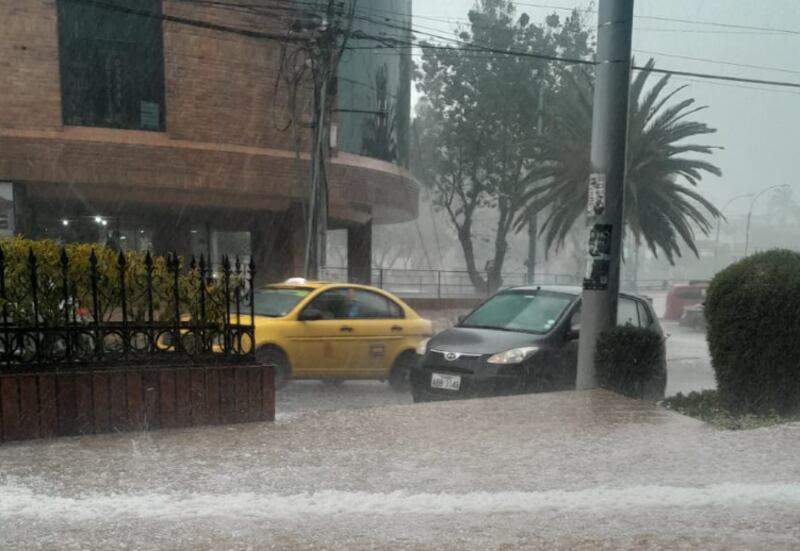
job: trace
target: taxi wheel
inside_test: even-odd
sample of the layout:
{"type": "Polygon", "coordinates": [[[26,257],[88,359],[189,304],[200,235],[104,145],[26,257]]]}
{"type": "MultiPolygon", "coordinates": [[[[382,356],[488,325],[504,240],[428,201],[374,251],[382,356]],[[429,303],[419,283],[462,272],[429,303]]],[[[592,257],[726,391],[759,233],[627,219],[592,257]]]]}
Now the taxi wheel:
{"type": "Polygon", "coordinates": [[[406,351],[396,359],[389,376],[389,384],[392,389],[398,392],[404,392],[410,390],[410,373],[415,361],[415,351],[406,351]]]}
{"type": "Polygon", "coordinates": [[[281,350],[275,347],[261,347],[256,352],[256,359],[259,364],[270,365],[274,366],[274,385],[276,390],[283,388],[289,380],[290,376],[290,368],[288,359],[285,353],[281,350]]]}

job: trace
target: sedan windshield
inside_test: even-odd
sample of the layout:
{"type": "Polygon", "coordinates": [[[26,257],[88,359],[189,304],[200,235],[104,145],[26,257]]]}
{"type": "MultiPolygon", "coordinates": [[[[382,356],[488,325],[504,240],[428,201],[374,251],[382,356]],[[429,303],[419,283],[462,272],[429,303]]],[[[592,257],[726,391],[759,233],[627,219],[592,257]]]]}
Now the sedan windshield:
{"type": "Polygon", "coordinates": [[[574,298],[566,295],[537,292],[521,292],[515,291],[498,294],[485,303],[465,319],[461,327],[483,328],[538,333],[547,333],[554,327],[557,321],[574,298]]]}
{"type": "Polygon", "coordinates": [[[304,298],[311,292],[311,289],[305,288],[267,288],[259,290],[255,293],[254,310],[256,315],[271,317],[282,317],[286,315],[304,298]]]}

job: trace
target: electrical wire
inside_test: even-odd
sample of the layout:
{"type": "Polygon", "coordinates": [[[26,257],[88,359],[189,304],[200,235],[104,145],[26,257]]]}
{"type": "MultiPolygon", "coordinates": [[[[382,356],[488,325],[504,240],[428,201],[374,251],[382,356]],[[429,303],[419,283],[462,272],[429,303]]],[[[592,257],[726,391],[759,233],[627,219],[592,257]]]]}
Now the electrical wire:
{"type": "Polygon", "coordinates": [[[650,55],[674,58],[707,63],[763,70],[795,74],[800,74],[800,70],[794,70],[777,67],[730,62],[705,58],[696,57],[645,50],[634,50],[634,52],[650,55]]]}
{"type": "MultiPolygon", "coordinates": [[[[502,50],[477,43],[464,41],[430,33],[418,31],[413,28],[393,25],[367,18],[366,19],[375,24],[384,24],[392,28],[451,42],[455,42],[459,45],[458,50],[462,52],[475,50],[490,53],[513,55],[523,57],[530,57],[547,61],[556,61],[564,63],[581,64],[590,64],[594,65],[594,61],[582,60],[575,58],[569,58],[509,50],[502,50]],[[464,44],[478,48],[463,48],[464,44]]],[[[668,70],[653,68],[651,72],[681,76],[689,76],[697,78],[767,85],[771,86],[800,88],[800,83],[764,79],[760,79],[687,71],[668,70]]],[[[800,74],[800,72],[780,68],[759,66],[754,68],[800,74]]],[[[433,46],[421,44],[422,49],[432,49],[433,46]]],[[[710,61],[715,63],[728,64],[730,62],[710,61]]],[[[634,65],[633,69],[638,70],[645,69],[634,65]]],[[[437,47],[445,50],[450,47],[437,47]]],[[[409,46],[408,42],[404,45],[409,46]]]]}
{"type": "MultiPolygon", "coordinates": [[[[265,33],[221,25],[202,21],[127,8],[99,0],[67,0],[72,2],[98,6],[106,9],[195,26],[257,38],[263,38],[283,42],[302,41],[308,38],[294,37],[272,33],[265,33]]],[[[478,45],[465,48],[460,40],[431,33],[362,16],[355,16],[355,9],[353,17],[375,24],[382,24],[394,29],[459,44],[458,53],[468,52],[528,57],[545,61],[587,65],[594,65],[594,61],[501,49],[478,45]]],[[[722,75],[708,73],[652,68],[655,73],[704,79],[792,88],[800,88],[800,83],[722,75]]],[[[639,16],[639,18],[754,30],[765,32],[800,34],[800,31],[702,21],[696,21],[650,16],[639,16]]],[[[693,58],[674,54],[654,53],[657,55],[713,63],[797,74],[800,72],[782,68],[752,65],[702,58],[693,58]]],[[[181,0],[202,4],[214,5],[218,7],[238,7],[256,11],[264,7],[245,4],[229,4],[221,1],[205,0],[181,0]]],[[[416,45],[408,44],[395,44],[412,50],[416,47],[423,49],[456,50],[452,47],[427,44],[416,45]]],[[[576,9],[544,4],[518,2],[517,5],[551,9],[574,11],[576,9]]],[[[348,33],[353,37],[358,39],[371,38],[364,34],[348,33]]],[[[319,4],[298,1],[294,4],[319,7],[319,4]]],[[[399,41],[397,37],[387,37],[393,41],[399,41]]],[[[350,50],[367,48],[349,47],[350,50]]],[[[373,36],[373,40],[384,40],[373,36]]],[[[634,67],[636,71],[643,67],[634,67]]]]}
{"type": "MultiPolygon", "coordinates": [[[[458,52],[477,52],[520,57],[528,57],[547,61],[581,65],[596,65],[595,61],[524,52],[494,48],[439,46],[423,43],[419,44],[408,43],[395,45],[397,49],[405,48],[409,50],[417,49],[430,51],[434,50],[458,52]]],[[[638,66],[632,66],[632,70],[649,70],[654,73],[698,78],[703,79],[745,83],[766,85],[770,86],[800,89],[800,83],[794,82],[731,76],[709,73],[657,68],[649,68],[638,66]]],[[[383,40],[379,37],[372,37],[378,41],[383,40]]]]}
{"type": "Polygon", "coordinates": [[[228,33],[247,37],[281,42],[285,41],[294,42],[300,42],[307,39],[299,36],[288,38],[282,33],[270,33],[239,28],[200,20],[126,7],[100,0],[64,0],[70,3],[88,5],[115,12],[168,22],[179,24],[192,27],[228,33]]]}
{"type": "MultiPolygon", "coordinates": [[[[735,24],[712,21],[702,21],[678,18],[659,16],[634,15],[634,19],[648,20],[664,22],[669,22],[693,25],[701,25],[722,28],[748,30],[781,34],[800,35],[800,30],[762,26],[735,24]]],[[[561,11],[571,11],[575,8],[545,4],[518,1],[513,4],[516,6],[523,6],[550,9],[561,11]]],[[[597,10],[588,8],[584,11],[591,13],[597,13],[597,10]]]]}

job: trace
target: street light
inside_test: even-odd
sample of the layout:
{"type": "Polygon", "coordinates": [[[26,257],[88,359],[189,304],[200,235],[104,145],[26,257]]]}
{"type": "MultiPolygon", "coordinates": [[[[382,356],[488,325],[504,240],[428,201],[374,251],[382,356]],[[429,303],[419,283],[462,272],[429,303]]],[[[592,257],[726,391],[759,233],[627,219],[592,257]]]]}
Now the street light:
{"type": "Polygon", "coordinates": [[[735,201],[739,199],[753,197],[753,193],[749,194],[745,194],[736,196],[732,198],[724,205],[720,211],[720,215],[718,219],[717,227],[716,231],[715,252],[714,261],[715,259],[715,268],[718,269],[719,263],[718,264],[719,245],[721,222],[724,217],[724,213],[728,206],[735,201]]]}
{"type": "Polygon", "coordinates": [[[768,187],[759,192],[753,199],[751,203],[750,209],[748,213],[746,229],[746,241],[744,254],[747,256],[749,249],[749,241],[752,213],[755,205],[760,196],[761,196],[768,191],[778,189],[791,187],[787,184],[782,184],[768,187]]]}

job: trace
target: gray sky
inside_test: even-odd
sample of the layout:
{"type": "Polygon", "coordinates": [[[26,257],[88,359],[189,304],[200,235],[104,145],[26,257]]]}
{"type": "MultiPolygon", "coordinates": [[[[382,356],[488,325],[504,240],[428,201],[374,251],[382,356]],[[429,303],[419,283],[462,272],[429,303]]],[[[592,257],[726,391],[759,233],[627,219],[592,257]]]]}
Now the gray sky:
{"type": "MultiPolygon", "coordinates": [[[[633,47],[637,58],[642,62],[656,52],[656,67],[680,70],[773,80],[800,82],[800,1],[790,0],[637,0],[633,47]],[[645,17],[661,17],[791,30],[797,34],[757,31],[646,19],[645,17]],[[720,62],[780,68],[784,71],[769,70],[690,60],[672,56],[684,56],[709,59],[720,62]]],[[[706,141],[726,148],[714,155],[714,160],[723,171],[723,178],[707,177],[701,183],[701,192],[720,206],[735,195],[757,191],[774,184],[790,184],[794,189],[794,199],[800,198],[800,181],[795,177],[800,153],[800,90],[771,88],[761,85],[689,81],[673,77],[674,86],[689,84],[684,96],[696,98],[699,104],[710,106],[697,117],[719,130],[706,141]]],[[[456,24],[464,22],[474,0],[414,0],[415,28],[449,35],[456,24]]],[[[516,3],[518,12],[527,12],[537,23],[554,10],[524,4],[542,4],[566,8],[588,6],[587,0],[522,0],[516,3]]],[[[732,205],[726,213],[734,216],[747,210],[749,202],[742,200],[732,205]]],[[[759,202],[758,212],[765,212],[768,202],[766,197],[759,202]]],[[[596,15],[587,14],[592,26],[596,25],[596,15]]]]}

